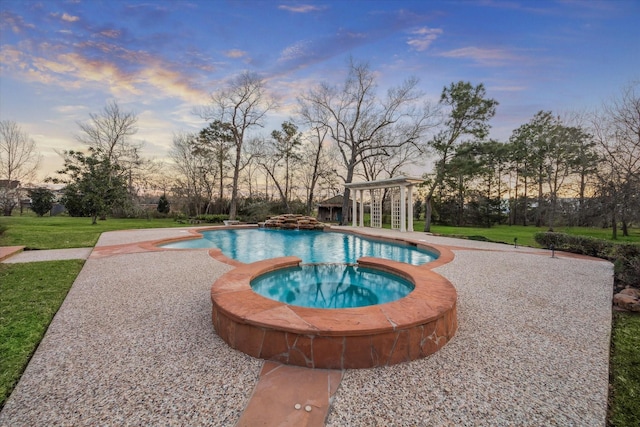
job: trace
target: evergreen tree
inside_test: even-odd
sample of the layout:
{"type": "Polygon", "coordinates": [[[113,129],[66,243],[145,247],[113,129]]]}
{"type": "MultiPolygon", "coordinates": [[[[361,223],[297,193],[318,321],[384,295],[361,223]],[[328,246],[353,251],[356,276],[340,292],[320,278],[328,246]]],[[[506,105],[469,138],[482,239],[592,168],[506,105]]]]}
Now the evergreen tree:
{"type": "Polygon", "coordinates": [[[41,188],[32,189],[28,194],[31,199],[31,210],[41,217],[48,212],[50,212],[53,206],[54,196],[53,192],[46,188],[41,188]]]}
{"type": "Polygon", "coordinates": [[[164,214],[168,214],[170,211],[170,203],[167,198],[165,194],[163,194],[160,198],[158,202],[157,211],[160,213],[164,214]]]}
{"type": "Polygon", "coordinates": [[[63,202],[71,215],[88,216],[92,217],[92,224],[96,224],[98,216],[105,217],[115,205],[124,203],[127,198],[127,183],[123,177],[117,173],[121,168],[113,164],[101,149],[90,148],[90,155],[86,155],[80,152],[72,151],[65,152],[65,163],[63,169],[57,172],[68,177],[63,179],[53,179],[52,182],[62,182],[67,184],[64,190],[63,202]]]}
{"type": "Polygon", "coordinates": [[[425,199],[425,233],[430,231],[433,199],[437,189],[441,190],[450,169],[449,164],[456,155],[457,148],[464,142],[481,141],[488,135],[490,127],[489,120],[494,116],[498,103],[495,99],[488,98],[483,83],[475,86],[468,82],[461,81],[444,88],[440,100],[440,105],[446,113],[443,119],[443,127],[428,143],[430,147],[437,156],[435,164],[435,172],[427,180],[427,193],[425,199]]]}

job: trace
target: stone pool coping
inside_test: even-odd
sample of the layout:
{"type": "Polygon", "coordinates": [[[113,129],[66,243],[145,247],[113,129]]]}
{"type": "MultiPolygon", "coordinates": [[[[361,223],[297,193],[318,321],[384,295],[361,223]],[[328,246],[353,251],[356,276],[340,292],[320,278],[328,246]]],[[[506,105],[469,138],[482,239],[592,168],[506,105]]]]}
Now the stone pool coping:
{"type": "Polygon", "coordinates": [[[457,329],[456,304],[457,292],[448,280],[428,269],[388,260],[366,257],[358,259],[359,266],[380,269],[403,277],[415,285],[415,289],[404,298],[384,304],[356,308],[334,309],[322,309],[294,306],[266,298],[254,292],[250,285],[251,280],[260,275],[279,269],[298,265],[301,260],[296,257],[283,257],[247,264],[224,274],[213,285],[211,291],[213,324],[219,336],[233,348],[258,358],[311,368],[342,369],[387,366],[428,356],[441,348],[453,337],[457,329]]]}

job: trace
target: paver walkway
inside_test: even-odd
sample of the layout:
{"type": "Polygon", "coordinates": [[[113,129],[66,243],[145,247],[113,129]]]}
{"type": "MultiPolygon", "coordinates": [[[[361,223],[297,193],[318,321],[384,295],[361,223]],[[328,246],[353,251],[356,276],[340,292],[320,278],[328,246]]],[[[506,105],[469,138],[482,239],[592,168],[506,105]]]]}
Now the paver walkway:
{"type": "Polygon", "coordinates": [[[22,263],[55,260],[82,259],[87,259],[94,248],[71,248],[69,249],[41,250],[20,251],[11,254],[4,259],[0,258],[3,263],[22,263]]]}
{"type": "Polygon", "coordinates": [[[275,387],[275,373],[290,371],[232,350],[212,331],[209,289],[216,278],[233,267],[211,257],[206,250],[157,250],[148,242],[190,234],[187,229],[113,231],[103,234],[65,300],[20,381],[0,414],[0,426],[98,425],[244,425],[256,413],[273,424],[345,426],[514,425],[540,426],[555,425],[603,426],[606,417],[612,276],[611,263],[559,254],[552,259],[547,251],[408,233],[367,229],[363,232],[449,246],[454,250],[455,260],[434,270],[448,278],[458,288],[458,332],[451,342],[431,357],[386,368],[341,371],[297,372],[275,387]],[[319,385],[322,391],[316,399],[306,383],[319,385]],[[304,410],[307,402],[327,402],[308,412],[304,410]],[[304,414],[321,415],[319,420],[304,414]],[[302,410],[291,407],[300,402],[302,410]],[[281,406],[284,412],[273,411],[281,406]]]}
{"type": "Polygon", "coordinates": [[[5,247],[0,247],[0,262],[21,252],[24,248],[24,246],[3,246],[5,247]]]}

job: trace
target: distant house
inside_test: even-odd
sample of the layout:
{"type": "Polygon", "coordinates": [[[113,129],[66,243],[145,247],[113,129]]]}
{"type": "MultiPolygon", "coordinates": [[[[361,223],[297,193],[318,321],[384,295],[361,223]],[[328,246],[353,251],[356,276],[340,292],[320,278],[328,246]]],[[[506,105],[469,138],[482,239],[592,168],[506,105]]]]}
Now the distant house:
{"type": "MultiPolygon", "coordinates": [[[[343,195],[337,195],[318,204],[318,212],[317,219],[322,222],[341,222],[342,218],[342,211],[343,195]]],[[[348,207],[347,212],[348,217],[347,221],[350,222],[352,219],[351,215],[352,209],[348,207]]],[[[349,207],[353,206],[351,198],[349,201],[349,207]]]]}
{"type": "Polygon", "coordinates": [[[12,210],[19,204],[20,198],[21,189],[20,185],[20,181],[14,180],[0,179],[0,210],[4,216],[11,216],[12,210]]]}
{"type": "Polygon", "coordinates": [[[9,181],[9,180],[4,179],[0,179],[0,188],[6,189],[8,190],[17,189],[20,185],[20,181],[14,180],[9,181]]]}

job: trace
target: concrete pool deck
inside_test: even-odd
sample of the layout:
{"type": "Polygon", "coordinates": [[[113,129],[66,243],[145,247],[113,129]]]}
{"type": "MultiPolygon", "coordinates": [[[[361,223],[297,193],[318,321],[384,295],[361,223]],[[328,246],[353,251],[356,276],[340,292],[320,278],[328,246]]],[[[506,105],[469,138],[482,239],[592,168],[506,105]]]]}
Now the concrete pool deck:
{"type": "Polygon", "coordinates": [[[17,386],[0,413],[0,426],[95,425],[252,425],[259,419],[270,425],[384,426],[435,425],[560,425],[601,426],[606,422],[609,344],[611,324],[612,265],[607,262],[559,253],[552,259],[548,251],[497,244],[364,228],[359,231],[389,238],[401,238],[450,247],[456,256],[451,262],[433,269],[453,283],[458,293],[458,332],[448,344],[430,357],[383,368],[348,370],[317,370],[308,381],[302,371],[282,376],[281,382],[266,383],[279,369],[230,348],[212,330],[210,292],[214,280],[234,268],[209,256],[208,250],[159,250],[148,242],[189,235],[189,229],[177,228],[110,232],[102,234],[17,386]],[[269,416],[277,407],[284,413],[269,416]]]}

